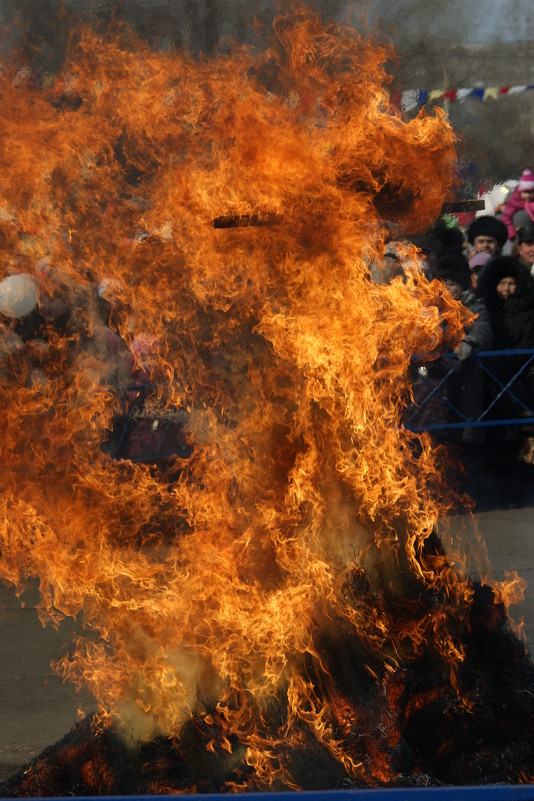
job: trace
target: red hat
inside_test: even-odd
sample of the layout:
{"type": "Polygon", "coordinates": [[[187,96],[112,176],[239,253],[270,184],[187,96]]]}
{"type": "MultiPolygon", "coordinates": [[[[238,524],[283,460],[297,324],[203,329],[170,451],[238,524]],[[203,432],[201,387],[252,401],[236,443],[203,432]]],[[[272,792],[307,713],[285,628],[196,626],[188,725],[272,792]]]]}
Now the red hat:
{"type": "Polygon", "coordinates": [[[534,175],[531,170],[527,168],[522,173],[518,184],[518,188],[520,192],[525,191],[530,191],[534,190],[534,175]]]}

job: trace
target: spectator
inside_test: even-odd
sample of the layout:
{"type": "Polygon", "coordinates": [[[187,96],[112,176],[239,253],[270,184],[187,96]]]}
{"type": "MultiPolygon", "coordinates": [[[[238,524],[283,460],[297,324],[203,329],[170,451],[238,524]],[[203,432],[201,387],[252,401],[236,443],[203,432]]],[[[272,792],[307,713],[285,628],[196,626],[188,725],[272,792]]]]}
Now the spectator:
{"type": "Polygon", "coordinates": [[[435,271],[435,278],[444,282],[447,288],[455,300],[459,300],[471,311],[477,316],[469,328],[456,350],[458,357],[462,360],[471,356],[474,351],[488,348],[492,343],[493,338],[490,320],[485,302],[482,297],[476,297],[471,286],[471,274],[468,263],[465,257],[454,254],[448,254],[438,260],[435,271]]]}
{"type": "Polygon", "coordinates": [[[479,275],[484,266],[491,257],[490,252],[484,252],[480,253],[476,253],[469,259],[469,268],[471,272],[471,286],[474,291],[476,290],[479,275]]]}
{"type": "MultiPolygon", "coordinates": [[[[493,348],[497,350],[506,349],[534,349],[534,281],[527,268],[512,256],[498,256],[489,261],[480,274],[477,289],[477,296],[485,300],[489,312],[494,341],[493,348]]],[[[532,370],[527,369],[524,374],[518,376],[510,387],[511,391],[520,401],[519,405],[506,393],[499,405],[500,416],[508,417],[526,413],[531,409],[534,402],[534,387],[532,370]]],[[[492,361],[491,370],[503,386],[511,381],[528,359],[529,356],[521,355],[516,357],[506,356],[492,361]]],[[[494,396],[502,388],[495,384],[490,390],[494,396]]]]}
{"type": "MultiPolygon", "coordinates": [[[[484,300],[476,297],[471,285],[471,274],[466,257],[456,254],[446,254],[437,260],[434,277],[443,282],[454,299],[461,302],[476,316],[455,350],[459,363],[457,367],[445,354],[440,360],[440,368],[445,376],[454,367],[447,380],[443,390],[443,397],[467,420],[475,420],[482,414],[484,407],[484,380],[483,373],[477,362],[470,358],[476,351],[489,348],[492,342],[491,324],[484,300]]],[[[484,442],[484,430],[480,427],[466,427],[462,432],[463,442],[478,443],[484,442]]]]}
{"type": "Polygon", "coordinates": [[[517,254],[519,261],[527,267],[531,275],[534,276],[534,222],[530,221],[523,225],[518,229],[516,246],[517,250],[517,254]]]}
{"type": "Polygon", "coordinates": [[[502,213],[502,221],[506,225],[508,233],[508,237],[511,241],[516,238],[518,228],[526,223],[534,221],[534,175],[530,169],[525,169],[522,174],[516,187],[505,203],[502,213]]]}
{"type": "Polygon", "coordinates": [[[493,332],[495,349],[520,348],[534,348],[534,282],[527,268],[512,256],[498,256],[489,260],[479,276],[476,296],[484,299],[488,308],[493,332]]]}
{"type": "Polygon", "coordinates": [[[470,258],[477,253],[489,252],[491,256],[499,255],[508,238],[508,232],[505,224],[495,217],[488,215],[484,215],[476,218],[471,224],[468,229],[468,241],[472,248],[470,258]]]}
{"type": "Polygon", "coordinates": [[[433,273],[438,259],[449,253],[454,253],[461,256],[463,254],[465,241],[462,231],[456,227],[448,227],[440,217],[425,233],[413,237],[412,242],[422,251],[426,264],[427,273],[431,278],[433,273]]]}

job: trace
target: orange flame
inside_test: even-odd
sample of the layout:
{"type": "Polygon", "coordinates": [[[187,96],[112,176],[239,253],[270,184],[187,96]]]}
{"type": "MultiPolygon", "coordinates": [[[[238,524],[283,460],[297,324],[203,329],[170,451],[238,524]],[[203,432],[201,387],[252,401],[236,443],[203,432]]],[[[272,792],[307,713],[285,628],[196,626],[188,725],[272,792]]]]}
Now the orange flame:
{"type": "Polygon", "coordinates": [[[22,591],[30,578],[39,577],[42,624],[80,615],[87,632],[56,668],[64,677],[89,688],[100,705],[102,721],[112,716],[145,737],[161,731],[176,737],[193,716],[205,726],[207,748],[248,764],[252,777],[230,787],[297,786],[285,755],[289,745],[317,740],[350,777],[366,782],[389,780],[387,752],[398,740],[392,690],[381,714],[388,722],[382,743],[360,751],[355,733],[362,718],[356,699],[343,699],[334,686],[327,654],[353,637],[365,671],[384,683],[431,640],[453,676],[464,652],[447,630],[450,620],[469,604],[470,586],[442,558],[424,558],[424,546],[446,504],[434,490],[440,474],[428,439],[403,430],[399,420],[409,397],[408,367],[412,354],[436,352],[446,337],[457,339],[467,318],[420,273],[416,249],[402,240],[433,222],[452,183],[454,137],[442,113],[406,121],[390,108],[384,64],[389,52],[366,41],[353,29],[325,24],[301,8],[275,21],[271,45],[259,55],[245,48],[196,60],[181,52],[155,52],[124,28],[105,38],[86,28],[73,37],[61,73],[34,80],[29,66],[6,63],[0,77],[4,120],[0,136],[6,169],[0,175],[1,246],[6,273],[28,272],[37,283],[46,324],[42,337],[3,357],[1,576],[22,591]],[[189,459],[169,458],[166,469],[111,457],[102,446],[117,414],[135,408],[128,388],[134,374],[151,383],[144,411],[156,421],[179,420],[194,451],[189,459]],[[430,587],[440,594],[442,604],[432,617],[414,605],[403,617],[388,606],[430,587]],[[384,268],[384,250],[394,230],[406,274],[385,284],[370,279],[384,268]],[[110,300],[112,336],[101,318],[95,285],[110,300]],[[216,229],[212,221],[222,217],[266,223],[216,229]],[[58,330],[58,307],[69,317],[65,328],[58,330]]]}

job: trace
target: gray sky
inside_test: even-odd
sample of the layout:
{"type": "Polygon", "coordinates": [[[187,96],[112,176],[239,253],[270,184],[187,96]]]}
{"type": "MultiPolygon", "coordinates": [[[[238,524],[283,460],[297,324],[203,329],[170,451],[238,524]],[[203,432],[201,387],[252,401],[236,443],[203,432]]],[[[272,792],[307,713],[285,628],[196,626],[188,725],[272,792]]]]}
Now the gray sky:
{"type": "Polygon", "coordinates": [[[412,0],[371,0],[370,5],[385,29],[395,31],[403,42],[417,41],[424,36],[429,41],[470,44],[487,44],[502,41],[506,42],[523,41],[531,39],[534,33],[534,0],[451,0],[447,2],[412,0]]]}

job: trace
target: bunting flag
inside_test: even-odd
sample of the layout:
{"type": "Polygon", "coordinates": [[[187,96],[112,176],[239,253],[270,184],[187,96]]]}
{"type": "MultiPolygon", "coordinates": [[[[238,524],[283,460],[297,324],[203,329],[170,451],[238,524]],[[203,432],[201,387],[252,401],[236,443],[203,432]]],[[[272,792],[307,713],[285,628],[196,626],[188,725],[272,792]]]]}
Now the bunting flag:
{"type": "Polygon", "coordinates": [[[472,98],[480,101],[495,100],[504,95],[514,95],[534,89],[534,85],[520,85],[516,86],[455,88],[437,90],[430,90],[410,89],[391,93],[391,102],[403,111],[408,112],[425,105],[441,100],[446,100],[452,102],[462,102],[468,98],[472,98]]]}
{"type": "MultiPolygon", "coordinates": [[[[390,94],[390,104],[404,112],[410,112],[422,106],[442,100],[453,102],[461,102],[468,98],[472,98],[482,101],[495,100],[504,95],[514,95],[534,89],[534,84],[526,85],[491,87],[477,87],[425,90],[419,89],[394,90],[390,94]]],[[[30,83],[40,86],[53,84],[57,89],[63,88],[67,92],[73,89],[75,82],[73,78],[66,80],[57,76],[30,71],[27,66],[21,67],[12,66],[6,71],[0,63],[0,74],[4,74],[13,85],[20,86],[30,83]]],[[[296,92],[292,92],[288,98],[288,105],[293,107],[305,105],[311,107],[318,99],[314,96],[301,96],[296,92]]]]}

